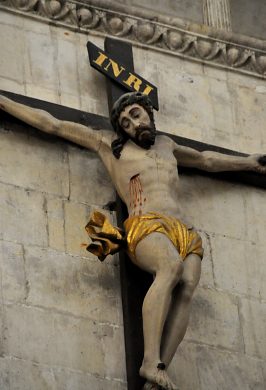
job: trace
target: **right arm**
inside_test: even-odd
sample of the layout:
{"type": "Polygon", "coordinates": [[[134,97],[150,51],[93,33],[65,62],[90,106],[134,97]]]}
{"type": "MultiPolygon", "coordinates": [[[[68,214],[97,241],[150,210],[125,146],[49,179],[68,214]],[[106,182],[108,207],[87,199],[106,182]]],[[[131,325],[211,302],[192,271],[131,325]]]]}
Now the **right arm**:
{"type": "Polygon", "coordinates": [[[14,100],[9,99],[2,95],[0,95],[0,108],[13,116],[34,127],[49,134],[56,135],[71,141],[75,143],[97,152],[99,150],[102,138],[102,131],[96,131],[78,123],[63,121],[57,119],[47,112],[42,110],[33,108],[13,101],[14,100]]]}

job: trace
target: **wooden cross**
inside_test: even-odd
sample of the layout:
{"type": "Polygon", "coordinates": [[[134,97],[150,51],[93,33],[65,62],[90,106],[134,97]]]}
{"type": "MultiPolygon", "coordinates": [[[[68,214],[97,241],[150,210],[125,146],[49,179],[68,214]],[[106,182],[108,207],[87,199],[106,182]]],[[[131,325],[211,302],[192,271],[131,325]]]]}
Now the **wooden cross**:
{"type": "MultiPolygon", "coordinates": [[[[124,253],[120,253],[121,288],[123,307],[126,359],[128,390],[140,390],[144,382],[139,376],[138,371],[142,361],[143,353],[142,320],[141,310],[143,299],[152,280],[150,275],[141,271],[140,269],[134,266],[124,253]]],[[[109,119],[98,115],[81,111],[15,94],[9,92],[1,91],[2,94],[20,103],[44,110],[48,112],[58,119],[80,123],[96,130],[103,129],[111,130],[109,119]]],[[[192,173],[197,170],[197,174],[235,182],[239,182],[257,187],[266,188],[266,182],[265,177],[253,172],[227,172],[213,173],[187,168],[182,168],[179,173],[185,172],[192,173]]],[[[121,41],[116,41],[107,37],[105,41],[105,52],[125,65],[128,71],[134,74],[133,58],[131,45],[121,41]]],[[[176,142],[181,145],[188,146],[200,151],[209,150],[231,155],[245,156],[245,154],[177,136],[164,133],[170,137],[176,142]]],[[[115,80],[111,81],[107,79],[108,104],[110,110],[114,102],[124,91],[115,80]]],[[[127,210],[119,198],[116,202],[117,219],[120,226],[127,216],[127,210]]],[[[156,88],[152,85],[141,78],[143,88],[156,88]]],[[[10,115],[1,112],[1,118],[10,121],[10,115]]],[[[153,106],[158,109],[158,99],[156,104],[156,95],[153,99],[153,106]]],[[[20,121],[12,117],[12,123],[20,121]]],[[[44,134],[43,137],[52,137],[44,134]]],[[[129,80],[125,78],[122,80],[129,80]]]]}
{"type": "MultiPolygon", "coordinates": [[[[145,382],[143,378],[140,377],[138,372],[142,362],[144,352],[142,322],[142,304],[147,291],[152,282],[152,276],[141,270],[131,262],[125,252],[120,252],[120,277],[122,301],[125,345],[126,363],[128,390],[141,390],[145,382]]],[[[124,65],[127,71],[133,74],[134,68],[132,46],[127,43],[118,41],[110,38],[105,38],[105,51],[124,65]]],[[[110,114],[114,103],[121,95],[127,92],[121,83],[118,83],[110,78],[106,78],[108,98],[109,114],[110,114]]],[[[123,222],[128,216],[126,207],[117,194],[116,207],[118,223],[119,227],[123,228],[123,222]]],[[[152,100],[154,106],[158,109],[157,89],[152,100]]],[[[122,80],[128,80],[127,76],[122,78],[122,80]]],[[[148,82],[142,83],[147,86],[148,82]]]]}

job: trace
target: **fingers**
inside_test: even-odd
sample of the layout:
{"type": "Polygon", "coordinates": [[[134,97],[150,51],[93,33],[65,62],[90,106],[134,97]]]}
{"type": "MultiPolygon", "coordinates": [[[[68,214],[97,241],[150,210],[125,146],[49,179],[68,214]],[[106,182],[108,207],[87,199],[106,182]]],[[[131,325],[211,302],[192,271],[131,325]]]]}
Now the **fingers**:
{"type": "Polygon", "coordinates": [[[266,174],[266,166],[261,166],[257,167],[257,172],[262,174],[266,174]]]}

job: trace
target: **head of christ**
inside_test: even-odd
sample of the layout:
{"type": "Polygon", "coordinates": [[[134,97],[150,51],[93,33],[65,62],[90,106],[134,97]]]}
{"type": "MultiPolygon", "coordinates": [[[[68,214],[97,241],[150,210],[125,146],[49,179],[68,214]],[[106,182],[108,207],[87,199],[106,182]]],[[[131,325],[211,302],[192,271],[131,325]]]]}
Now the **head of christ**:
{"type": "Polygon", "coordinates": [[[149,149],[155,142],[156,131],[155,127],[152,104],[148,96],[138,92],[133,92],[131,93],[127,93],[123,95],[115,102],[111,114],[111,122],[114,129],[118,136],[118,138],[112,142],[112,149],[114,156],[118,159],[120,158],[123,147],[129,138],[139,146],[145,149],[149,149]]]}

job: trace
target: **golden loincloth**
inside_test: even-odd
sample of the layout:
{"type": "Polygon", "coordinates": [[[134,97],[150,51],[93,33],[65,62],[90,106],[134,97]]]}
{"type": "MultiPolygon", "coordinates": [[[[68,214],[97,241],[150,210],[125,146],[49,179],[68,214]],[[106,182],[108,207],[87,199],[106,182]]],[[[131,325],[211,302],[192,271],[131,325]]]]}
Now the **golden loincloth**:
{"type": "Polygon", "coordinates": [[[124,223],[125,235],[121,230],[111,225],[106,216],[101,213],[96,211],[92,215],[90,220],[86,227],[88,233],[93,242],[86,249],[96,255],[102,262],[108,254],[114,254],[123,248],[127,249],[129,253],[135,256],[135,250],[138,243],[147,236],[154,232],[159,232],[165,234],[171,241],[177,250],[183,260],[191,253],[198,254],[202,259],[203,255],[202,241],[200,236],[195,230],[187,228],[187,226],[175,218],[152,212],[139,216],[135,216],[129,217],[124,223]]]}
{"type": "Polygon", "coordinates": [[[93,243],[87,246],[87,250],[92,253],[98,257],[100,261],[103,261],[107,255],[116,253],[122,249],[126,247],[126,241],[124,233],[122,230],[112,225],[109,221],[105,215],[98,211],[94,211],[91,216],[89,221],[85,228],[89,236],[93,243]]]}

